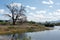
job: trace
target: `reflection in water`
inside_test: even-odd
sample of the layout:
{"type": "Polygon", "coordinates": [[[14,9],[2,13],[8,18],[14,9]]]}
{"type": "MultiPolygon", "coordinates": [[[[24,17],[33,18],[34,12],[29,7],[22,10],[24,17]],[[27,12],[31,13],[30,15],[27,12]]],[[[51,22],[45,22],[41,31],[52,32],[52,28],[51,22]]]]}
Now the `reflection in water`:
{"type": "Polygon", "coordinates": [[[24,33],[20,34],[12,34],[11,39],[12,40],[31,40],[31,37],[26,37],[28,36],[24,33]]]}
{"type": "Polygon", "coordinates": [[[17,38],[15,34],[13,34],[11,40],[17,40],[17,38]]]}
{"type": "Polygon", "coordinates": [[[54,29],[56,30],[60,30],[60,26],[58,26],[56,27],[55,25],[54,29]]]}

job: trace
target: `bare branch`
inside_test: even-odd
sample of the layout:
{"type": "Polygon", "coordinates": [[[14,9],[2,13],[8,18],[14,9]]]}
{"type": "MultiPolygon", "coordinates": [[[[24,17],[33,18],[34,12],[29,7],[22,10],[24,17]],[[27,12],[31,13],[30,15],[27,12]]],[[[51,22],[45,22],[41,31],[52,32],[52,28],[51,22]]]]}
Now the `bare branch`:
{"type": "Polygon", "coordinates": [[[12,16],[8,14],[4,14],[5,16],[12,17],[12,16]]]}
{"type": "MultiPolygon", "coordinates": [[[[19,8],[16,6],[7,5],[6,7],[9,9],[12,15],[12,16],[8,14],[4,14],[12,18],[13,21],[13,25],[15,25],[16,20],[18,20],[18,17],[20,17],[20,16],[26,16],[24,15],[24,12],[26,12],[25,7],[21,5],[21,7],[19,8]],[[15,16],[15,15],[17,15],[15,16]],[[15,17],[16,17],[16,18],[15,17]]],[[[22,19],[21,20],[22,20],[22,19]]]]}

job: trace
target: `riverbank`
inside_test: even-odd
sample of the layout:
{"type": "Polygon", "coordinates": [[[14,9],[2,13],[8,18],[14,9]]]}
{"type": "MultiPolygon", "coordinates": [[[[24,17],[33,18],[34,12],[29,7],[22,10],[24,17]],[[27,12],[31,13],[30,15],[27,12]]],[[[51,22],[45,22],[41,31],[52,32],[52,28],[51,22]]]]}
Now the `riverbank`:
{"type": "Polygon", "coordinates": [[[11,34],[20,33],[29,32],[42,31],[46,30],[50,30],[52,28],[44,27],[46,26],[36,24],[24,23],[25,24],[17,25],[0,25],[0,34],[11,34]]]}

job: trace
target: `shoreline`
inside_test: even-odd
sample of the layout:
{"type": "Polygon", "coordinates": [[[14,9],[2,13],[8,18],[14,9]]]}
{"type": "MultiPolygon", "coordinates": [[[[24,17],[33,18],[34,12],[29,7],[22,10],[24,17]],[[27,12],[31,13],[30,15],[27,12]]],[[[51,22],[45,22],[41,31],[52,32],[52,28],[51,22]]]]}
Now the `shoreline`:
{"type": "Polygon", "coordinates": [[[32,32],[41,31],[48,30],[52,30],[52,28],[46,27],[42,25],[38,24],[35,24],[25,23],[21,25],[0,25],[0,35],[5,34],[12,34],[19,33],[32,32]]]}

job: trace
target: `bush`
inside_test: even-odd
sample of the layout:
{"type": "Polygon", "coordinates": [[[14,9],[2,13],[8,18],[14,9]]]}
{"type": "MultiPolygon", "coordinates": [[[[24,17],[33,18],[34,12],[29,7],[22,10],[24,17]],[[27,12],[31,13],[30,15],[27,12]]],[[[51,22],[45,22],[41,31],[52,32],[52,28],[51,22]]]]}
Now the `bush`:
{"type": "Polygon", "coordinates": [[[54,25],[52,24],[45,24],[45,26],[50,27],[54,27],[54,25]]]}
{"type": "Polygon", "coordinates": [[[4,22],[0,22],[1,25],[6,25],[8,23],[4,22]]]}
{"type": "Polygon", "coordinates": [[[30,21],[27,23],[34,24],[37,22],[31,21],[30,21]]]}

